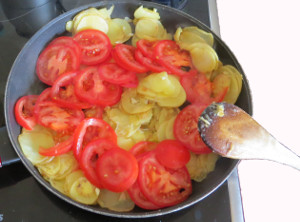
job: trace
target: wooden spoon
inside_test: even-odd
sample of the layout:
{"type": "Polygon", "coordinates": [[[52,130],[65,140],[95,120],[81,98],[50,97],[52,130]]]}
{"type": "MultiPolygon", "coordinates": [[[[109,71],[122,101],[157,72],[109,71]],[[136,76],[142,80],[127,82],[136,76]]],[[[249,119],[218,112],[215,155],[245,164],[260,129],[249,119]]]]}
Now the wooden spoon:
{"type": "Polygon", "coordinates": [[[300,157],[288,148],[275,139],[270,133],[259,124],[248,114],[240,108],[234,105],[226,103],[213,103],[204,110],[198,121],[198,128],[203,141],[215,152],[224,157],[236,159],[260,159],[269,160],[288,165],[296,169],[300,170],[300,157]]]}

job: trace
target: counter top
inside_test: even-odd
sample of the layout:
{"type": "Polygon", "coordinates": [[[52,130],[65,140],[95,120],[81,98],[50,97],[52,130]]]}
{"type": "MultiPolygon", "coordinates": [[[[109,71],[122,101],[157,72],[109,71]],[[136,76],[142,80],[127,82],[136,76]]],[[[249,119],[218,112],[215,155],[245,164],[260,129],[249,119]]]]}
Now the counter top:
{"type": "MultiPolygon", "coordinates": [[[[248,79],[253,97],[253,117],[281,142],[300,155],[300,140],[299,127],[300,123],[299,86],[300,73],[299,66],[300,37],[299,26],[300,17],[298,1],[294,0],[285,1],[259,0],[246,1],[232,0],[222,1],[217,1],[221,37],[237,57],[248,79]]],[[[299,208],[300,192],[300,172],[292,168],[268,161],[249,161],[243,160],[238,167],[245,221],[250,222],[270,221],[274,222],[285,221],[291,222],[300,220],[299,208]]]]}

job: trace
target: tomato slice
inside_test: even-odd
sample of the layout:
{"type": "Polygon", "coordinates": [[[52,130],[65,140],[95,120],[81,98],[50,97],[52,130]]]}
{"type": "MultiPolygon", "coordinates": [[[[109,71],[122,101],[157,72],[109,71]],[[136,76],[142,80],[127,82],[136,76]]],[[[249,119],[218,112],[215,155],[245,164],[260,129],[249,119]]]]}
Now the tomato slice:
{"type": "Polygon", "coordinates": [[[157,160],[164,166],[171,169],[178,169],[183,167],[187,164],[190,159],[190,154],[189,150],[178,141],[176,140],[164,140],[158,144],[155,150],[157,160]]]}
{"type": "Polygon", "coordinates": [[[85,118],[97,118],[102,119],[103,112],[103,108],[99,106],[94,106],[90,108],[84,110],[85,118]]]}
{"type": "Polygon", "coordinates": [[[120,84],[120,86],[127,88],[136,88],[138,86],[139,82],[139,80],[136,74],[135,74],[132,79],[129,80],[131,81],[124,83],[120,84]]]}
{"type": "Polygon", "coordinates": [[[159,163],[155,156],[155,152],[151,151],[146,155],[139,161],[139,171],[138,180],[141,190],[145,196],[147,198],[153,203],[158,206],[162,207],[166,207],[175,205],[184,201],[192,192],[192,186],[189,174],[186,167],[181,168],[176,170],[169,169],[165,167],[159,163]]]}
{"type": "Polygon", "coordinates": [[[82,110],[76,109],[72,109],[60,107],[57,103],[49,101],[44,101],[46,102],[40,102],[36,104],[35,114],[38,122],[41,125],[47,127],[56,131],[70,130],[70,131],[74,130],[79,123],[84,119],[84,114],[82,110]]]}
{"type": "Polygon", "coordinates": [[[44,49],[38,58],[36,66],[36,72],[39,79],[46,84],[52,85],[59,75],[68,72],[74,71],[79,69],[80,63],[80,58],[72,47],[67,46],[63,44],[56,44],[48,46],[46,49],[44,49]]]}
{"type": "Polygon", "coordinates": [[[74,50],[79,57],[81,57],[81,50],[79,45],[72,37],[68,36],[60,36],[62,37],[58,37],[53,40],[49,43],[49,46],[52,45],[58,44],[70,47],[74,50]]]}
{"type": "Polygon", "coordinates": [[[79,32],[74,36],[74,40],[78,43],[81,49],[82,57],[82,63],[86,65],[94,65],[99,64],[109,58],[111,51],[112,47],[110,41],[108,37],[104,32],[97,30],[88,29],[79,32]]]}
{"type": "Polygon", "coordinates": [[[112,148],[118,148],[118,146],[114,143],[108,140],[104,139],[98,139],[88,143],[85,147],[82,153],[80,160],[80,167],[83,171],[86,177],[91,183],[100,188],[102,187],[100,182],[96,173],[96,163],[97,161],[104,152],[112,148]]]}
{"type": "Polygon", "coordinates": [[[144,39],[139,39],[141,40],[137,41],[136,45],[139,50],[143,55],[149,58],[154,59],[155,59],[154,49],[156,45],[159,41],[152,41],[144,39]]]}
{"type": "Polygon", "coordinates": [[[122,192],[126,190],[133,185],[137,178],[138,174],[138,164],[136,158],[129,152],[120,148],[112,148],[104,153],[98,160],[96,166],[96,171],[99,179],[104,188],[114,192],[122,192]]]}
{"type": "Polygon", "coordinates": [[[133,81],[136,77],[136,76],[135,72],[129,71],[120,67],[118,64],[114,63],[106,63],[99,66],[98,70],[101,78],[106,81],[111,83],[121,85],[125,85],[133,81]]]}
{"type": "Polygon", "coordinates": [[[161,72],[165,71],[166,68],[165,67],[160,65],[157,61],[146,56],[140,51],[142,50],[137,49],[135,52],[135,58],[139,63],[143,65],[151,71],[156,72],[161,72]]]}
{"type": "Polygon", "coordinates": [[[114,48],[112,52],[113,52],[112,55],[118,65],[119,65],[125,69],[127,69],[127,70],[139,73],[144,73],[148,71],[148,69],[137,61],[136,62],[135,56],[135,52],[136,48],[132,46],[123,44],[117,44],[114,48]]]}
{"type": "Polygon", "coordinates": [[[74,80],[77,75],[78,72],[71,72],[63,74],[57,78],[53,85],[51,89],[51,95],[52,99],[60,105],[60,106],[73,109],[84,109],[92,107],[92,105],[86,102],[80,101],[76,95],[75,96],[74,83],[73,85],[74,80]]]}
{"type": "Polygon", "coordinates": [[[131,199],[133,200],[135,204],[141,208],[149,210],[155,210],[161,208],[150,201],[145,197],[141,191],[138,181],[136,181],[127,191],[131,199]]]}
{"type": "Polygon", "coordinates": [[[90,141],[98,139],[106,139],[116,144],[117,142],[117,136],[115,132],[111,126],[103,120],[95,118],[87,118],[81,121],[81,122],[76,129],[74,133],[73,153],[77,160],[80,160],[81,155],[82,151],[84,148],[90,141]]]}
{"type": "Polygon", "coordinates": [[[18,123],[20,125],[26,129],[28,130],[32,130],[34,126],[35,126],[37,122],[34,113],[34,109],[38,96],[36,95],[27,95],[29,96],[24,96],[19,99],[16,104],[14,109],[15,113],[16,120],[18,123]]]}
{"type": "Polygon", "coordinates": [[[199,117],[206,107],[205,105],[197,104],[193,104],[188,106],[181,110],[179,114],[177,116],[174,123],[173,130],[175,138],[181,142],[182,144],[193,152],[199,154],[204,153],[208,153],[212,152],[206,145],[203,141],[198,130],[198,119],[199,117]]]}
{"type": "Polygon", "coordinates": [[[155,149],[157,145],[157,143],[156,142],[146,141],[142,141],[137,143],[129,150],[134,156],[136,156],[137,157],[147,152],[155,149]]]}
{"type": "Polygon", "coordinates": [[[185,50],[181,50],[179,46],[177,45],[175,41],[169,40],[160,40],[156,45],[154,50],[155,56],[156,60],[157,58],[158,63],[165,67],[169,72],[169,74],[174,74],[180,76],[195,75],[197,72],[195,68],[193,66],[191,58],[189,52],[185,50]]]}
{"type": "Polygon", "coordinates": [[[110,106],[116,104],[120,100],[122,92],[122,87],[118,85],[110,83],[101,79],[97,67],[91,66],[81,70],[75,79],[75,95],[80,99],[94,105],[103,106],[110,106]]]}
{"type": "Polygon", "coordinates": [[[43,155],[44,156],[58,156],[62,154],[66,153],[72,150],[73,140],[73,136],[70,136],[68,139],[62,142],[57,144],[53,147],[49,148],[45,148],[41,147],[39,149],[39,154],[43,155]]]}

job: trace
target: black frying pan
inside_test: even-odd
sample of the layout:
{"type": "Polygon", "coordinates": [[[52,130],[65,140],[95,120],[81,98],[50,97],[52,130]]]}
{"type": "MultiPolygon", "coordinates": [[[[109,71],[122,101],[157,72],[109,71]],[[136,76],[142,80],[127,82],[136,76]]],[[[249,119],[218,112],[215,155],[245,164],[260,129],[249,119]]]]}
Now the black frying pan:
{"type": "MultiPolygon", "coordinates": [[[[56,190],[45,180],[41,176],[38,171],[23,154],[17,139],[20,132],[20,127],[17,123],[14,116],[14,106],[17,100],[24,95],[35,94],[39,94],[46,86],[39,81],[35,73],[35,67],[36,61],[40,53],[47,43],[55,37],[65,34],[65,23],[70,20],[79,12],[90,7],[109,7],[115,4],[115,8],[112,17],[117,17],[121,18],[128,17],[132,18],[135,10],[142,4],[146,7],[157,9],[161,16],[161,21],[168,31],[174,33],[177,27],[192,26],[197,26],[206,31],[212,32],[208,27],[189,15],[175,9],[154,3],[128,0],[120,1],[103,1],[78,8],[65,13],[50,22],[37,32],[27,43],[19,54],[14,63],[8,78],[5,94],[5,115],[7,131],[12,144],[16,152],[25,166],[36,179],[46,188],[58,197],[73,205],[88,211],[108,216],[128,218],[142,218],[154,216],[158,216],[174,212],[190,206],[200,201],[220,186],[226,180],[238,163],[238,161],[229,159],[222,158],[217,162],[216,169],[201,183],[193,182],[193,194],[184,202],[175,206],[155,211],[147,211],[136,207],[133,211],[125,213],[112,212],[112,211],[95,206],[89,206],[78,203],[60,193],[56,190]]],[[[225,64],[230,64],[236,67],[242,74],[244,78],[242,91],[236,104],[252,116],[252,108],[251,95],[247,80],[238,62],[233,54],[221,39],[213,33],[215,40],[215,49],[221,61],[225,64]]]]}

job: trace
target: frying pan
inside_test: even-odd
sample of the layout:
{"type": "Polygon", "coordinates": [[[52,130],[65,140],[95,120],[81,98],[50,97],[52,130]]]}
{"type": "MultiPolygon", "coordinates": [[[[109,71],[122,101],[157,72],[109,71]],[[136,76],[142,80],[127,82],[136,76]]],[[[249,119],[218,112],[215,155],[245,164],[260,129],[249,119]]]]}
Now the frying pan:
{"type": "Polygon", "coordinates": [[[148,2],[124,0],[125,1],[112,1],[102,1],[97,3],[91,4],[69,11],[54,19],[42,28],[28,41],[15,60],[8,78],[5,92],[4,107],[6,126],[10,140],[17,154],[25,166],[38,182],[55,195],[67,202],[84,210],[107,216],[127,218],[142,218],[165,215],[188,207],[200,201],[219,187],[228,177],[237,165],[239,161],[230,159],[220,158],[217,163],[215,169],[203,182],[199,183],[193,182],[193,192],[187,200],[175,206],[153,211],[148,211],[135,207],[133,211],[129,212],[115,212],[95,206],[89,206],[76,202],[62,194],[55,189],[42,177],[38,171],[24,155],[19,144],[17,139],[21,129],[17,123],[14,116],[14,105],[19,98],[25,95],[41,93],[46,86],[39,81],[35,73],[35,66],[37,58],[44,47],[54,38],[61,35],[66,35],[65,28],[66,22],[70,20],[79,12],[90,7],[98,7],[96,8],[115,6],[112,17],[122,18],[127,17],[132,18],[135,10],[141,5],[151,8],[156,8],[161,16],[161,22],[169,32],[174,33],[177,27],[196,26],[204,30],[212,33],[215,39],[215,43],[214,47],[221,61],[225,64],[229,64],[235,66],[243,76],[243,84],[241,93],[236,104],[252,116],[252,105],[250,89],[246,78],[242,69],[234,55],[222,40],[206,26],[199,21],[185,13],[172,8],[154,3],[148,2]]]}

